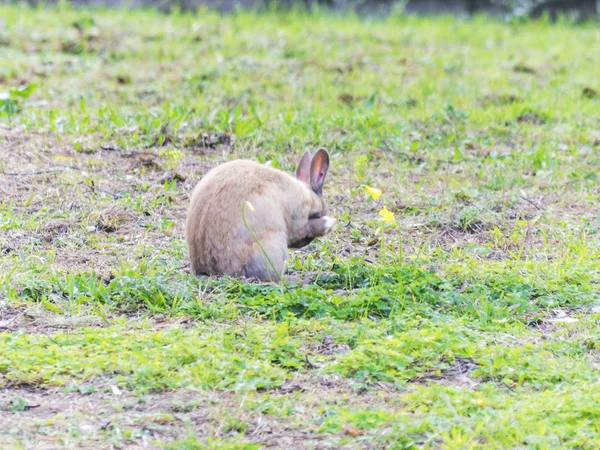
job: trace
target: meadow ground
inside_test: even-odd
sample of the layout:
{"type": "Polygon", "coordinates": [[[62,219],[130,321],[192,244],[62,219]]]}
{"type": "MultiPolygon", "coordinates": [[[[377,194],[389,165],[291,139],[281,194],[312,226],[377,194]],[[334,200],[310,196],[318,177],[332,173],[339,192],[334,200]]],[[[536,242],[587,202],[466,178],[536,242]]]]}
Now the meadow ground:
{"type": "Polygon", "coordinates": [[[172,449],[341,448],[570,448],[600,448],[600,214],[600,28],[590,24],[420,18],[393,15],[386,19],[363,19],[315,13],[160,14],[148,11],[76,10],[62,4],[56,9],[0,6],[0,431],[0,448],[168,448],[172,449]],[[190,191],[209,167],[242,156],[291,171],[304,149],[329,148],[333,164],[324,194],[339,225],[334,234],[292,254],[287,270],[303,282],[284,286],[250,284],[228,279],[199,279],[191,275],[182,233],[190,191]],[[381,198],[369,199],[361,185],[381,189],[381,198]],[[378,212],[385,206],[397,221],[384,222],[378,212]]]}

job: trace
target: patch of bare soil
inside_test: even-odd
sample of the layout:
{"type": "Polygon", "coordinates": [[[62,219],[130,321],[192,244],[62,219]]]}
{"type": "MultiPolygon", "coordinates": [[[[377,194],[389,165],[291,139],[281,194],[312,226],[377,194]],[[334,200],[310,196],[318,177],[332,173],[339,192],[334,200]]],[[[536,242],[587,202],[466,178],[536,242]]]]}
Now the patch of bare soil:
{"type": "MultiPolygon", "coordinates": [[[[43,334],[50,335],[62,331],[69,331],[85,327],[103,327],[108,325],[104,320],[92,311],[90,307],[82,306],[80,312],[73,314],[61,313],[57,314],[40,305],[25,304],[17,306],[0,299],[0,333],[5,332],[11,333],[18,332],[25,332],[29,334],[43,334]]],[[[196,321],[190,317],[182,316],[173,318],[160,314],[155,314],[149,317],[144,314],[130,314],[125,316],[128,324],[127,328],[135,329],[142,320],[155,330],[167,329],[173,327],[189,328],[196,325],[196,321]]],[[[112,319],[117,318],[113,315],[112,319]]]]}
{"type": "Polygon", "coordinates": [[[563,333],[567,336],[575,336],[583,331],[577,324],[586,320],[588,315],[600,313],[600,303],[585,309],[580,309],[566,308],[556,309],[551,312],[544,315],[535,317],[529,322],[529,326],[538,330],[543,334],[552,334],[558,331],[572,330],[572,333],[563,333]]]}
{"type": "Polygon", "coordinates": [[[438,374],[433,374],[414,379],[413,382],[422,383],[434,382],[449,385],[473,388],[480,384],[480,381],[473,379],[469,374],[479,367],[479,364],[474,360],[470,358],[456,357],[452,365],[438,374]]]}
{"type": "Polygon", "coordinates": [[[61,330],[67,330],[81,327],[102,326],[105,324],[100,317],[84,313],[71,315],[56,314],[40,306],[27,306],[17,307],[4,301],[0,300],[0,332],[17,332],[22,331],[32,334],[51,334],[61,330]]]}
{"type": "MultiPolygon", "coordinates": [[[[194,433],[200,440],[210,437],[232,437],[241,432],[244,440],[275,449],[325,449],[340,448],[338,439],[346,434],[335,435],[318,433],[319,422],[322,418],[319,409],[341,405],[363,409],[373,407],[392,409],[399,409],[398,393],[381,385],[379,390],[356,393],[346,380],[333,377],[320,377],[308,375],[290,380],[280,388],[267,394],[204,393],[188,390],[135,396],[109,383],[80,385],[72,388],[58,388],[43,390],[20,388],[0,389],[0,447],[19,444],[28,449],[80,448],[85,449],[128,448],[161,448],[160,444],[183,439],[194,433]],[[293,409],[292,414],[277,414],[277,409],[282,401],[293,409]]],[[[356,446],[344,444],[344,448],[367,448],[357,442],[356,446]]]]}
{"type": "MultiPolygon", "coordinates": [[[[139,248],[154,248],[156,253],[172,247],[173,238],[181,239],[188,202],[188,196],[195,184],[210,167],[217,164],[204,157],[189,156],[174,170],[158,149],[147,149],[124,151],[112,145],[100,145],[92,152],[79,152],[66,142],[58,140],[52,135],[0,128],[0,202],[6,206],[10,203],[15,226],[9,227],[0,238],[0,248],[4,255],[23,251],[27,254],[51,251],[57,253],[52,265],[54,269],[67,269],[74,272],[93,270],[100,274],[108,274],[113,267],[118,267],[122,261],[138,259],[139,248]],[[165,189],[165,183],[176,183],[177,189],[165,189]]],[[[224,159],[212,154],[211,158],[218,161],[224,159]]],[[[193,156],[193,150],[187,151],[183,152],[193,156]]]]}
{"type": "Polygon", "coordinates": [[[335,342],[334,338],[330,335],[326,335],[320,343],[308,345],[307,349],[310,353],[324,355],[329,355],[344,354],[350,351],[350,347],[346,344],[335,342]]]}
{"type": "MultiPolygon", "coordinates": [[[[3,255],[22,251],[27,255],[51,252],[56,255],[50,263],[55,270],[90,271],[106,276],[123,262],[147,259],[172,249],[174,240],[182,241],[189,196],[198,180],[209,170],[232,155],[247,158],[252,157],[245,148],[234,148],[232,137],[224,133],[200,134],[189,141],[177,144],[184,157],[177,167],[172,167],[160,148],[122,149],[111,143],[99,143],[92,151],[78,152],[73,146],[51,134],[43,134],[0,127],[0,202],[7,205],[10,201],[16,226],[7,228],[0,238],[0,249],[3,255]]],[[[498,216],[494,221],[478,217],[461,223],[460,207],[476,207],[490,200],[476,198],[452,199],[447,190],[447,181],[464,172],[460,165],[450,164],[433,171],[420,168],[428,161],[426,154],[417,158],[409,168],[397,166],[401,155],[395,150],[384,149],[372,152],[370,166],[375,187],[386,188],[383,198],[376,202],[366,202],[353,167],[353,155],[333,155],[326,197],[331,214],[339,218],[346,214],[347,220],[341,220],[332,238],[332,251],[344,257],[364,257],[368,263],[377,261],[382,252],[409,255],[418,253],[424,244],[438,246],[446,250],[483,246],[490,243],[490,231],[498,225],[507,239],[480,255],[486,259],[500,260],[513,258],[516,251],[524,257],[535,257],[541,241],[538,224],[530,224],[524,239],[512,244],[508,238],[516,221],[530,221],[545,214],[559,220],[594,218],[596,212],[572,202],[565,208],[562,199],[549,193],[528,198],[521,196],[522,202],[503,202],[492,211],[498,216]],[[400,230],[376,231],[380,224],[378,212],[383,205],[395,213],[400,230]],[[454,207],[443,206],[444,202],[453,200],[454,207]],[[418,194],[412,186],[419,186],[418,194]]],[[[282,164],[291,170],[297,161],[296,152],[290,151],[282,164]]],[[[300,254],[310,251],[314,246],[302,250],[300,254]]]]}

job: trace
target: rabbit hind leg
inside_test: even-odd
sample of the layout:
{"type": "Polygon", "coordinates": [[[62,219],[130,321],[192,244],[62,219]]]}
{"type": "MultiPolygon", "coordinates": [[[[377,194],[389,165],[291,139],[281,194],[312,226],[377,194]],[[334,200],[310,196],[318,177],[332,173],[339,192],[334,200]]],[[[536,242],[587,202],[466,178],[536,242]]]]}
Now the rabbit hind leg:
{"type": "Polygon", "coordinates": [[[287,258],[287,243],[284,236],[273,236],[261,241],[262,250],[258,244],[253,245],[253,252],[242,270],[242,275],[248,279],[257,279],[261,281],[268,281],[279,282],[282,275],[284,264],[287,258]]]}

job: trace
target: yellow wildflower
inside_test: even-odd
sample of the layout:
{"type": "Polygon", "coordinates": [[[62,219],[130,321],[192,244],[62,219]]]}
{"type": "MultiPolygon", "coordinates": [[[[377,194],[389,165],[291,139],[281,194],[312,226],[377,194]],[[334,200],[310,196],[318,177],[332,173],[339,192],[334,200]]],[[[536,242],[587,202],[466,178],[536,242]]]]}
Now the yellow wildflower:
{"type": "Polygon", "coordinates": [[[364,192],[368,195],[374,200],[376,200],[381,196],[382,192],[381,190],[365,185],[363,185],[362,188],[364,192]]]}
{"type": "Polygon", "coordinates": [[[389,222],[395,222],[395,218],[394,213],[390,211],[386,208],[384,207],[383,209],[379,211],[379,215],[383,218],[384,221],[389,222]]]}
{"type": "Polygon", "coordinates": [[[256,211],[255,210],[254,206],[248,201],[245,201],[245,204],[248,209],[252,212],[256,211]]]}

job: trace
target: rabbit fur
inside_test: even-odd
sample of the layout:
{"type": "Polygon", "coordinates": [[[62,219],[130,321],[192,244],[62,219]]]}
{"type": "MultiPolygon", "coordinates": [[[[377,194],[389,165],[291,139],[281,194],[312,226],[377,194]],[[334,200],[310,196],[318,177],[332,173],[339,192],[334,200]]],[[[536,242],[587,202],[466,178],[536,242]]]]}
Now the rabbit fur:
{"type": "Polygon", "coordinates": [[[186,224],[186,240],[193,272],[200,275],[226,275],[264,281],[280,281],[289,248],[299,248],[309,244],[315,238],[329,233],[337,221],[326,215],[326,206],[323,199],[322,190],[329,166],[329,153],[324,149],[319,149],[313,157],[306,151],[297,166],[295,177],[276,169],[248,160],[236,160],[225,163],[209,171],[197,184],[192,194],[186,224]]]}

